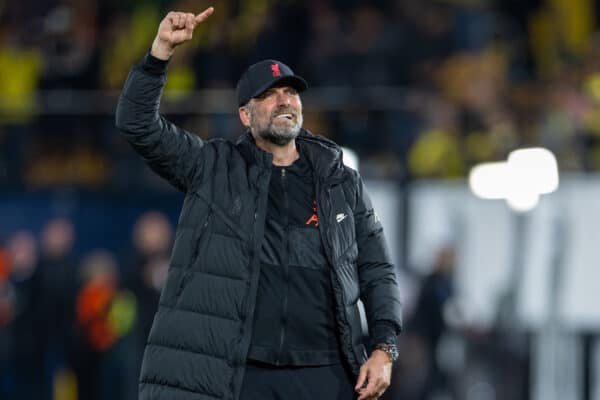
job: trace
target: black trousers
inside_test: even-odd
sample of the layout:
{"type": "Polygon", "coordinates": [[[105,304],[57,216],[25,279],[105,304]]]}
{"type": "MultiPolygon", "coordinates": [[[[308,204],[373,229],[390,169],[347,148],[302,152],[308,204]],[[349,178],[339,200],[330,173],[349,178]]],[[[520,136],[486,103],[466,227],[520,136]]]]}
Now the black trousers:
{"type": "Polygon", "coordinates": [[[353,376],[347,372],[342,364],[308,367],[277,367],[259,363],[249,362],[246,367],[246,371],[241,391],[240,400],[352,400],[357,398],[354,388],[355,380],[353,376]]]}

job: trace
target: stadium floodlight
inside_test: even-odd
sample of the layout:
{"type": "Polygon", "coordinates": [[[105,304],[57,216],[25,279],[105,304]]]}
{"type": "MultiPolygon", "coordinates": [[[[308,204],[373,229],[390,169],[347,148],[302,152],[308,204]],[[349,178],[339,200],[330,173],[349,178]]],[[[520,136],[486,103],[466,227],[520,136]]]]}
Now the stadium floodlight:
{"type": "Polygon", "coordinates": [[[469,185],[471,190],[477,197],[485,199],[505,199],[509,191],[510,181],[509,167],[507,162],[491,162],[477,165],[472,168],[469,175],[469,185]]]}
{"type": "Polygon", "coordinates": [[[343,161],[344,165],[345,165],[357,171],[358,171],[359,163],[359,158],[356,152],[348,148],[344,147],[342,147],[343,155],[343,161]]]}
{"type": "Polygon", "coordinates": [[[540,195],[550,193],[556,190],[559,184],[559,175],[556,159],[552,152],[543,148],[528,148],[516,150],[510,153],[507,161],[480,164],[472,168],[469,177],[469,185],[472,192],[478,197],[484,199],[504,199],[512,210],[519,212],[527,212],[536,207],[539,202],[540,195]]]}
{"type": "Polygon", "coordinates": [[[544,148],[528,148],[515,150],[508,155],[508,163],[515,177],[519,177],[520,180],[524,180],[526,185],[539,194],[546,194],[554,192],[558,188],[559,180],[557,162],[553,153],[544,148]]]}

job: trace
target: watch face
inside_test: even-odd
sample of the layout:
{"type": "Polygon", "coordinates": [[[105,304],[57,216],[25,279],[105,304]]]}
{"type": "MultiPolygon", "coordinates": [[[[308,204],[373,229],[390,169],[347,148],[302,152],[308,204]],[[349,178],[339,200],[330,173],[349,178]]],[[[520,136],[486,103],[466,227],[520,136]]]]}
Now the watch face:
{"type": "Polygon", "coordinates": [[[395,346],[390,349],[390,353],[389,353],[391,357],[393,362],[395,362],[398,358],[399,354],[395,346]]]}
{"type": "Polygon", "coordinates": [[[392,344],[380,344],[375,347],[375,348],[381,350],[385,352],[389,355],[392,362],[394,362],[398,359],[399,355],[398,351],[396,346],[392,344]]]}

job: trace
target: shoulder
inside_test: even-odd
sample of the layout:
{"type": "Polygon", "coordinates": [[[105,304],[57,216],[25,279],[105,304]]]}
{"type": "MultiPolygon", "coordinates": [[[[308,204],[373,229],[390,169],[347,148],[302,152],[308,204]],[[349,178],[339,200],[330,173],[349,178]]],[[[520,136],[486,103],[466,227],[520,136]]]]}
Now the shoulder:
{"type": "Polygon", "coordinates": [[[344,192],[345,197],[350,204],[353,210],[358,202],[361,191],[361,179],[360,175],[357,171],[350,167],[343,165],[343,178],[340,184],[344,192]]]}
{"type": "Polygon", "coordinates": [[[344,173],[347,178],[346,180],[348,180],[354,184],[356,184],[360,183],[361,179],[359,172],[352,168],[346,165],[343,166],[344,170],[344,173]]]}
{"type": "Polygon", "coordinates": [[[212,138],[204,141],[205,143],[214,156],[218,158],[235,156],[239,153],[236,144],[229,140],[222,138],[212,138]]]}
{"type": "Polygon", "coordinates": [[[214,147],[227,148],[234,148],[235,144],[229,140],[222,138],[219,137],[215,138],[211,138],[205,141],[208,143],[212,146],[214,147]]]}

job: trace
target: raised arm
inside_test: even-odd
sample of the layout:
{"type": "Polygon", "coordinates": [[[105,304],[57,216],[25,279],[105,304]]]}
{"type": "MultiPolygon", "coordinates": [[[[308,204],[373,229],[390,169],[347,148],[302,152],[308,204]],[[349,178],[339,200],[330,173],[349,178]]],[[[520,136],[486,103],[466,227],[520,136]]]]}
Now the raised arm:
{"type": "Polygon", "coordinates": [[[160,100],[166,77],[167,64],[177,46],[190,40],[197,25],[210,16],[214,8],[210,7],[198,15],[180,12],[169,12],[160,24],[150,52],[142,61],[133,67],[129,74],[118,102],[116,113],[116,125],[134,148],[146,161],[152,169],[180,190],[187,191],[192,181],[200,172],[206,151],[204,142],[198,137],[178,127],[161,116],[159,112],[160,100]]]}

